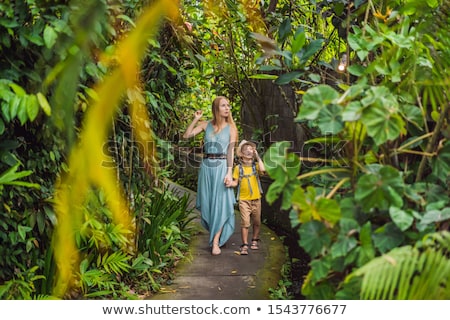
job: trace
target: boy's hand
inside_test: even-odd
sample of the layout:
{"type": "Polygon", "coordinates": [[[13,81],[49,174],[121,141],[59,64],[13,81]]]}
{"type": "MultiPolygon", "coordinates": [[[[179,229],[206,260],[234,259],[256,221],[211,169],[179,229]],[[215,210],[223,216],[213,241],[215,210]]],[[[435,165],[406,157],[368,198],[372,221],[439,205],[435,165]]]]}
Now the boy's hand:
{"type": "Polygon", "coordinates": [[[225,186],[228,187],[236,187],[237,185],[237,180],[229,180],[225,182],[225,186]]]}
{"type": "Polygon", "coordinates": [[[261,159],[255,147],[254,152],[254,156],[257,161],[259,161],[261,159]]]}

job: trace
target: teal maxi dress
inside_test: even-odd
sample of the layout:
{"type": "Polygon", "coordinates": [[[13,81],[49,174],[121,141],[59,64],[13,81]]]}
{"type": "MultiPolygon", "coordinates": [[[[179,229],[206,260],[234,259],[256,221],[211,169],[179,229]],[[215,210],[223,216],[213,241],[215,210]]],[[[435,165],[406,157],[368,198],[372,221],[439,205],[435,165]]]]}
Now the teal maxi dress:
{"type": "MultiPolygon", "coordinates": [[[[198,182],[196,204],[196,208],[201,212],[201,223],[203,227],[209,231],[209,246],[212,246],[214,236],[222,227],[222,232],[219,241],[219,246],[223,246],[233,234],[235,226],[235,221],[234,206],[236,202],[235,196],[233,188],[225,187],[224,180],[227,170],[227,159],[222,159],[204,158],[201,164],[198,177],[198,182]]],[[[230,139],[230,126],[228,125],[216,134],[210,121],[205,129],[204,147],[203,154],[226,154],[230,139]]]]}

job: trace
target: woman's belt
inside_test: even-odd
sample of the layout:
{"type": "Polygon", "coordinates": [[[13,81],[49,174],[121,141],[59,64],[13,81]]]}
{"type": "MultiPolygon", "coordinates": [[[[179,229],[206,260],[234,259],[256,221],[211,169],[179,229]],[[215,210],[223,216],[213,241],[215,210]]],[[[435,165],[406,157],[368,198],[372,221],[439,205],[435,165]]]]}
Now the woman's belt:
{"type": "Polygon", "coordinates": [[[204,154],[204,159],[225,159],[227,158],[227,154],[210,154],[206,153],[208,154],[204,154]]]}

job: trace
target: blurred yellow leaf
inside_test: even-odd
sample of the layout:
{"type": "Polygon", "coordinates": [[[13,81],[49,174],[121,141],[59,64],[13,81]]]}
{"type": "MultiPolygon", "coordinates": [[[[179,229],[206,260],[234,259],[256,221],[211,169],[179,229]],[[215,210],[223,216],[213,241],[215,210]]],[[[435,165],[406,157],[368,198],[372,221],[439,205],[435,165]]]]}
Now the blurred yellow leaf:
{"type": "MultiPolygon", "coordinates": [[[[79,257],[74,235],[82,223],[82,207],[89,191],[96,187],[105,191],[107,204],[113,215],[114,223],[123,227],[123,232],[128,234],[133,231],[133,223],[132,216],[129,211],[129,206],[118,183],[115,170],[105,164],[112,163],[111,157],[103,152],[111,124],[122,97],[127,89],[134,90],[140,87],[138,75],[141,61],[148,44],[149,37],[153,37],[157,34],[159,23],[165,15],[174,19],[178,14],[178,1],[170,0],[160,0],[151,4],[137,21],[136,26],[118,45],[117,60],[118,67],[112,70],[109,74],[96,88],[91,97],[96,97],[88,108],[79,142],[71,152],[68,163],[69,167],[67,175],[63,176],[55,191],[55,210],[58,221],[53,240],[56,262],[58,269],[53,295],[57,297],[63,297],[66,292],[72,285],[74,280],[73,276],[78,271],[79,257]]],[[[133,123],[139,131],[149,131],[149,119],[144,105],[145,101],[138,92],[134,92],[132,104],[133,123]]],[[[137,135],[143,147],[142,156],[151,171],[157,162],[151,135],[137,135]]],[[[38,96],[39,102],[45,101],[38,96]]]]}
{"type": "Polygon", "coordinates": [[[45,96],[40,92],[39,91],[36,95],[40,106],[46,115],[49,116],[51,115],[51,108],[49,103],[45,96]]]}

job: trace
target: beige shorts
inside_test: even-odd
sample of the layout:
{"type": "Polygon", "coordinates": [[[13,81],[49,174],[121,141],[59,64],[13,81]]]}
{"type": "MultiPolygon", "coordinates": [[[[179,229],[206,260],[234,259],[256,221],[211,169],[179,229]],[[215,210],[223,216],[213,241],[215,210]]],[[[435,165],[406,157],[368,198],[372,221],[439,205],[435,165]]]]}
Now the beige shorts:
{"type": "Polygon", "coordinates": [[[251,223],[250,222],[250,218],[252,218],[252,224],[258,226],[261,224],[261,199],[256,199],[254,200],[239,200],[239,207],[241,218],[241,227],[246,228],[250,227],[251,223]]]}

